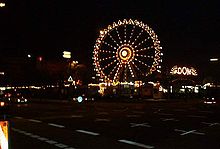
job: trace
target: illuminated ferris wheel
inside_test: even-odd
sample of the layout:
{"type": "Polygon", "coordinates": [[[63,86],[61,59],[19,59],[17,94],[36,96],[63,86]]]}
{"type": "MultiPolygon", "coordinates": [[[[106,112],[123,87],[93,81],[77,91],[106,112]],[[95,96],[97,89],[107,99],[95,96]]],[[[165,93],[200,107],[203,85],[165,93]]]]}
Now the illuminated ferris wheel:
{"type": "Polygon", "coordinates": [[[101,79],[103,81],[120,82],[140,80],[143,76],[147,76],[155,71],[160,72],[160,62],[162,62],[161,57],[162,53],[160,51],[162,48],[159,41],[157,36],[153,30],[147,25],[142,22],[135,20],[130,19],[128,20],[124,19],[110,25],[105,29],[101,30],[98,38],[94,47],[94,63],[97,74],[101,79]]]}

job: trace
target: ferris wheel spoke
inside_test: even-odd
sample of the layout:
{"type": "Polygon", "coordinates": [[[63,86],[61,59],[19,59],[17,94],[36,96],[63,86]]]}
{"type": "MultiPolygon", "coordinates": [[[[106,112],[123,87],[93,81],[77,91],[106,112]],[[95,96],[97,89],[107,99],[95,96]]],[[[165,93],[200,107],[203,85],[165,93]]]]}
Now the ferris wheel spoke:
{"type": "Polygon", "coordinates": [[[109,32],[108,34],[109,36],[114,43],[119,47],[120,46],[117,42],[112,36],[109,32]]]}
{"type": "Polygon", "coordinates": [[[123,68],[122,67],[121,62],[118,66],[118,67],[114,76],[114,80],[116,80],[119,75],[119,70],[123,68]]]}
{"type": "Polygon", "coordinates": [[[148,58],[154,58],[154,56],[146,55],[140,54],[136,54],[137,57],[148,58]]]}
{"type": "MultiPolygon", "coordinates": [[[[137,65],[133,62],[132,61],[133,66],[140,72],[138,73],[143,75],[144,74],[137,65]]],[[[138,76],[138,75],[137,74],[137,76],[138,76]]]]}
{"type": "Polygon", "coordinates": [[[120,44],[122,44],[122,40],[119,33],[118,29],[116,27],[115,31],[116,30],[117,35],[120,42],[120,44]]]}
{"type": "Polygon", "coordinates": [[[124,29],[124,43],[127,43],[127,26],[125,24],[124,29]]]}
{"type": "Polygon", "coordinates": [[[116,52],[115,51],[105,50],[100,50],[100,52],[104,53],[115,54],[116,52]]]}
{"type": "Polygon", "coordinates": [[[153,49],[154,49],[154,46],[150,46],[150,47],[143,48],[138,50],[135,50],[135,52],[139,52],[148,50],[153,49]]]}
{"type": "Polygon", "coordinates": [[[145,39],[140,42],[136,45],[133,47],[136,48],[140,46],[146,42],[148,40],[152,38],[149,37],[145,39]]]}
{"type": "Polygon", "coordinates": [[[113,74],[119,65],[119,64],[118,62],[116,66],[114,66],[114,67],[110,72],[108,76],[110,79],[111,75],[113,75],[113,74]]]}
{"type": "MultiPolygon", "coordinates": [[[[112,49],[116,49],[118,48],[114,46],[105,41],[102,42],[102,43],[112,48],[112,49]]],[[[113,51],[112,51],[112,52],[116,53],[113,51]]]]}
{"type": "Polygon", "coordinates": [[[147,67],[151,67],[150,66],[143,62],[144,61],[138,60],[136,57],[134,60],[143,65],[147,67]]]}
{"type": "Polygon", "coordinates": [[[133,70],[131,62],[129,62],[128,65],[129,70],[132,77],[133,79],[135,76],[135,74],[133,70]]]}
{"type": "Polygon", "coordinates": [[[104,69],[106,69],[112,65],[116,63],[116,60],[113,61],[104,67],[104,69]]]}
{"type": "Polygon", "coordinates": [[[132,39],[134,32],[134,31],[136,27],[137,26],[133,26],[131,33],[129,37],[128,43],[130,43],[132,39]]]}
{"type": "Polygon", "coordinates": [[[100,61],[104,61],[116,58],[116,56],[112,56],[111,58],[110,56],[105,58],[100,59],[100,61]]]}
{"type": "Polygon", "coordinates": [[[132,45],[135,45],[135,43],[140,37],[144,31],[145,30],[141,30],[141,32],[140,32],[132,43],[132,45]]]}

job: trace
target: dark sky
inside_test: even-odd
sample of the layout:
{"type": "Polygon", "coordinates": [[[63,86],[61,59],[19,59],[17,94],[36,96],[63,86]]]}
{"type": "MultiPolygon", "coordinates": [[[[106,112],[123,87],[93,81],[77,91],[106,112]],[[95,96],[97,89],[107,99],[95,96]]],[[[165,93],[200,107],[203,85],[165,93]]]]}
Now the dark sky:
{"type": "Polygon", "coordinates": [[[107,26],[120,19],[129,18],[136,19],[145,23],[152,27],[160,39],[164,55],[164,64],[169,66],[177,64],[184,64],[195,65],[198,63],[206,62],[212,56],[220,57],[220,28],[220,1],[211,0],[175,1],[161,0],[159,1],[153,0],[87,0],[89,1],[81,0],[75,1],[55,0],[8,0],[6,3],[7,7],[1,8],[0,12],[1,22],[0,45],[1,55],[11,53],[12,51],[18,54],[33,52],[37,54],[42,54],[49,58],[53,58],[58,56],[62,56],[62,51],[66,49],[72,52],[73,58],[85,64],[91,63],[93,47],[98,36],[99,30],[107,27],[107,26]]]}

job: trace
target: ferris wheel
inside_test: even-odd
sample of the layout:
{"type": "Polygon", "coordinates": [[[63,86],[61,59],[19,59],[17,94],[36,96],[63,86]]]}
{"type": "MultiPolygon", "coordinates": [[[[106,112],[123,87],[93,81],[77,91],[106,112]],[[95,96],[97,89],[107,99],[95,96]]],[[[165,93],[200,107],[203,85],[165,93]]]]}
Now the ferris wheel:
{"type": "Polygon", "coordinates": [[[95,69],[98,75],[104,81],[118,82],[132,81],[139,80],[145,76],[147,76],[153,72],[156,71],[160,73],[160,62],[162,62],[161,56],[162,54],[160,51],[162,48],[159,41],[157,36],[153,30],[147,25],[142,22],[135,20],[130,19],[128,20],[124,19],[114,23],[106,28],[100,31],[100,34],[96,41],[94,48],[94,58],[93,56],[94,61],[95,69]]]}

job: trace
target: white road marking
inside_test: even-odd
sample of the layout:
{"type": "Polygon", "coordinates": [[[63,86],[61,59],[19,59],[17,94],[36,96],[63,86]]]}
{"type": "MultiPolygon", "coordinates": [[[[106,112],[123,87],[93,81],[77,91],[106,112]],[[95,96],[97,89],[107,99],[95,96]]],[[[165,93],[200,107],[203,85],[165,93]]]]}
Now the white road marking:
{"type": "Polygon", "coordinates": [[[72,115],[71,118],[82,118],[84,116],[80,115],[72,115]]]}
{"type": "Polygon", "coordinates": [[[99,112],[98,115],[108,115],[110,113],[106,112],[99,112]]]}
{"type": "Polygon", "coordinates": [[[185,112],[187,110],[181,109],[176,109],[172,111],[181,112],[185,112]]]}
{"type": "Polygon", "coordinates": [[[145,114],[145,112],[139,111],[132,111],[133,113],[138,114],[145,114]]]}
{"type": "Polygon", "coordinates": [[[30,133],[23,133],[28,136],[32,136],[34,134],[30,133]]]}
{"type": "Polygon", "coordinates": [[[27,119],[31,122],[41,123],[43,122],[38,120],[32,119],[27,119]]]}
{"type": "Polygon", "coordinates": [[[14,117],[18,119],[23,119],[23,117],[14,117]]]}
{"type": "Polygon", "coordinates": [[[130,123],[131,126],[129,127],[150,127],[152,126],[148,125],[148,123],[130,123]]]}
{"type": "Polygon", "coordinates": [[[134,118],[141,117],[140,115],[126,115],[126,117],[130,118],[134,118]]]}
{"type": "Polygon", "coordinates": [[[127,108],[123,108],[125,109],[116,109],[112,111],[114,112],[123,112],[129,109],[127,108]]]}
{"type": "Polygon", "coordinates": [[[202,116],[194,115],[189,115],[186,117],[199,118],[208,118],[206,116],[202,116]]]}
{"type": "Polygon", "coordinates": [[[59,143],[60,144],[56,144],[54,145],[60,148],[64,148],[69,147],[67,145],[59,143]]]}
{"type": "Polygon", "coordinates": [[[176,120],[175,118],[161,118],[162,121],[178,121],[180,120],[176,120]]]}
{"type": "Polygon", "coordinates": [[[48,123],[48,125],[60,128],[65,128],[65,126],[56,124],[50,123],[48,123]]]}
{"type": "Polygon", "coordinates": [[[95,121],[98,122],[110,122],[110,119],[106,119],[96,118],[95,121]]]}
{"type": "Polygon", "coordinates": [[[57,144],[57,142],[52,140],[47,140],[46,143],[53,144],[57,144]]]}
{"type": "Polygon", "coordinates": [[[74,148],[69,146],[61,143],[59,143],[53,140],[49,140],[48,138],[41,137],[37,135],[32,135],[34,134],[25,131],[14,128],[11,128],[11,130],[12,130],[19,133],[23,134],[32,138],[34,138],[46,143],[53,145],[60,148],[69,149],[76,149],[74,148]]]}
{"type": "Polygon", "coordinates": [[[158,115],[167,116],[171,116],[175,114],[163,113],[158,113],[158,115]]]}
{"type": "Polygon", "coordinates": [[[84,130],[76,130],[76,132],[78,132],[91,135],[96,136],[101,135],[98,133],[92,132],[84,130]]]}
{"type": "Polygon", "coordinates": [[[210,111],[200,111],[198,112],[205,113],[210,113],[211,114],[215,112],[210,111]]]}
{"type": "Polygon", "coordinates": [[[211,126],[220,125],[220,123],[212,123],[202,122],[202,124],[205,124],[211,126]]]}
{"type": "Polygon", "coordinates": [[[127,140],[117,140],[120,142],[132,145],[144,148],[148,149],[152,149],[156,147],[148,145],[147,145],[140,143],[135,142],[127,140]]]}
{"type": "Polygon", "coordinates": [[[197,132],[196,131],[198,130],[192,130],[188,131],[177,129],[173,130],[179,132],[184,132],[180,134],[180,135],[184,136],[182,135],[192,134],[205,135],[205,133],[197,132]]]}
{"type": "Polygon", "coordinates": [[[48,139],[43,137],[40,137],[36,139],[39,139],[37,140],[44,141],[48,141],[48,139]]]}

